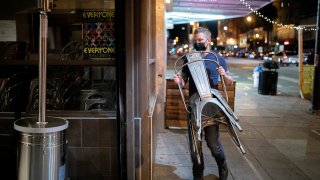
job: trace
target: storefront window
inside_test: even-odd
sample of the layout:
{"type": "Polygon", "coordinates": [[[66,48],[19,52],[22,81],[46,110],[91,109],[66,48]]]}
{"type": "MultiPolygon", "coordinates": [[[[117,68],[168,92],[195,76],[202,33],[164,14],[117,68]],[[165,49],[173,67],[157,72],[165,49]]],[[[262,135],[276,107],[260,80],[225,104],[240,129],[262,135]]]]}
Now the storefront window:
{"type": "MultiPolygon", "coordinates": [[[[115,10],[114,0],[58,0],[52,2],[54,3],[52,11],[48,13],[48,32],[47,36],[48,40],[47,49],[47,110],[54,111],[116,111],[116,105],[115,45],[114,8],[115,10]]],[[[12,0],[16,2],[6,2],[7,4],[0,7],[1,11],[0,18],[0,112],[36,112],[38,109],[38,70],[39,48],[39,13],[36,9],[36,2],[22,3],[17,0],[12,0]]]]}

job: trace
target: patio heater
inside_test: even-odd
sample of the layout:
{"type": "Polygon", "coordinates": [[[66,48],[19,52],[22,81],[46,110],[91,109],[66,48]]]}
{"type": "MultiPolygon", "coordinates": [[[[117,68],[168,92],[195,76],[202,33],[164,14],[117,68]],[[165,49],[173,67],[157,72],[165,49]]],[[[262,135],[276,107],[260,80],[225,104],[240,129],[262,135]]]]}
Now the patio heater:
{"type": "Polygon", "coordinates": [[[68,121],[62,118],[48,117],[46,115],[46,77],[47,55],[47,35],[48,21],[47,12],[50,12],[53,4],[52,0],[37,0],[37,8],[39,12],[40,23],[39,30],[39,106],[39,113],[38,117],[30,117],[19,119],[14,122],[14,128],[19,132],[18,141],[18,172],[17,176],[18,180],[61,180],[66,179],[66,154],[67,150],[65,132],[68,127],[68,121]]]}

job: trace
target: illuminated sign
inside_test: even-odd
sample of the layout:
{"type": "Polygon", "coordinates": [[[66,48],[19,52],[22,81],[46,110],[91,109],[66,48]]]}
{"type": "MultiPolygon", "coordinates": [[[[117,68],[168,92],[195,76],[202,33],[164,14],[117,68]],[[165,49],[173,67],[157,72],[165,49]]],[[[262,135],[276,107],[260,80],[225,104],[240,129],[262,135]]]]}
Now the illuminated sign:
{"type": "Polygon", "coordinates": [[[115,38],[114,33],[115,29],[114,24],[114,10],[106,10],[104,11],[83,11],[82,14],[83,23],[83,27],[82,31],[84,44],[83,49],[84,59],[100,58],[109,58],[114,57],[115,51],[115,38]]]}

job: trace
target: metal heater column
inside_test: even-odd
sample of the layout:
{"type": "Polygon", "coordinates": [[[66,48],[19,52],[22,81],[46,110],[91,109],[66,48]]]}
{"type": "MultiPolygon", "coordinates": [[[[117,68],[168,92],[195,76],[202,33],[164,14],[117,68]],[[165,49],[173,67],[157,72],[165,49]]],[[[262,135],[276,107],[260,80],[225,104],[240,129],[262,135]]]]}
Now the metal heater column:
{"type": "Polygon", "coordinates": [[[52,0],[37,0],[37,4],[40,15],[39,16],[40,20],[39,39],[39,117],[23,118],[14,122],[14,128],[20,133],[18,143],[18,180],[62,180],[67,179],[66,164],[67,143],[65,135],[65,131],[68,127],[68,121],[62,118],[46,117],[46,82],[47,50],[47,34],[48,22],[47,13],[51,10],[50,6],[53,5],[52,0]]]}

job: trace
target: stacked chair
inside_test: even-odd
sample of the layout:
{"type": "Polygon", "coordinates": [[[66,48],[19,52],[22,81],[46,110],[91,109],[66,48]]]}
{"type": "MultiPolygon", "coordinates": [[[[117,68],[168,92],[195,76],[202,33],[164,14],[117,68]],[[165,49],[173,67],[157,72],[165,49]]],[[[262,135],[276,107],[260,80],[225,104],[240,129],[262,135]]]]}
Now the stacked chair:
{"type": "Polygon", "coordinates": [[[191,152],[191,155],[197,158],[199,165],[200,163],[200,151],[199,150],[200,146],[202,129],[209,124],[206,123],[208,119],[212,118],[216,123],[224,125],[232,138],[233,142],[239,147],[240,150],[244,155],[245,151],[241,143],[235,130],[234,125],[241,133],[242,129],[238,123],[239,119],[238,118],[229,106],[227,102],[228,98],[225,84],[222,77],[220,77],[225,95],[226,99],[221,95],[220,91],[211,88],[210,86],[208,77],[204,62],[208,61],[219,65],[218,57],[214,53],[208,52],[213,54],[216,60],[208,59],[203,59],[204,52],[196,52],[188,53],[178,59],[175,63],[175,73],[178,74],[182,71],[183,68],[188,68],[193,79],[195,83],[198,93],[193,94],[190,98],[186,100],[182,90],[181,84],[178,84],[180,93],[186,110],[188,113],[189,143],[191,152]],[[218,114],[220,118],[216,118],[218,114]]]}

